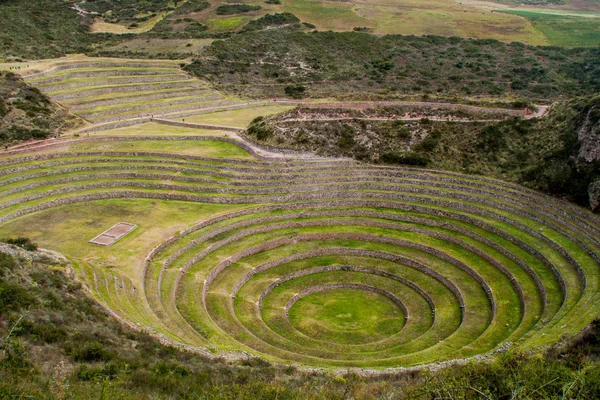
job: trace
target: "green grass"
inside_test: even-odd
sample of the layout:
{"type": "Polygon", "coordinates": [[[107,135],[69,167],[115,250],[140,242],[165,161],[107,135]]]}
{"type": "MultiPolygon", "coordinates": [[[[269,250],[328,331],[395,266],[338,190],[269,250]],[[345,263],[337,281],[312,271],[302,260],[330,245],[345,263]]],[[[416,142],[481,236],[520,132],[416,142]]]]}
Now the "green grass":
{"type": "MultiPolygon", "coordinates": [[[[176,84],[187,83],[191,84],[195,82],[187,79],[185,80],[172,81],[164,82],[154,82],[136,83],[122,84],[102,83],[98,85],[94,85],[48,91],[49,97],[55,96],[76,93],[84,93],[92,90],[113,88],[116,89],[122,89],[120,90],[115,90],[115,92],[124,92],[128,90],[137,86],[144,86],[148,85],[152,87],[161,85],[165,83],[176,84]]],[[[136,92],[129,92],[130,95],[136,92]]],[[[178,87],[178,89],[182,90],[182,87],[178,87]]]]}
{"type": "MultiPolygon", "coordinates": [[[[396,181],[381,183],[381,188],[360,187],[340,189],[322,179],[355,178],[367,173],[365,184],[381,176],[379,167],[330,163],[323,166],[298,161],[292,164],[259,163],[234,145],[210,141],[150,140],[121,140],[113,142],[84,142],[53,150],[66,154],[50,160],[28,160],[0,167],[0,180],[5,181],[28,174],[46,174],[2,185],[3,191],[24,188],[16,193],[0,196],[0,204],[17,199],[13,206],[0,208],[0,217],[32,206],[77,195],[127,190],[149,194],[203,194],[217,198],[255,198],[254,204],[224,205],[133,198],[95,201],[57,207],[17,218],[0,227],[0,237],[18,234],[30,237],[43,246],[59,250],[81,263],[83,280],[122,318],[146,326],[172,340],[195,346],[207,346],[213,351],[243,351],[272,360],[326,367],[398,367],[472,356],[490,351],[507,341],[522,349],[544,346],[574,332],[593,318],[599,290],[597,266],[567,234],[575,236],[592,249],[598,250],[594,240],[584,236],[592,231],[578,224],[557,221],[549,212],[572,212],[571,207],[541,200],[537,202],[519,198],[516,187],[476,176],[465,177],[439,171],[401,171],[396,181]],[[260,208],[271,194],[248,193],[274,187],[281,193],[324,193],[324,197],[295,209],[262,211],[223,220],[196,230],[167,246],[144,272],[144,259],[153,248],[198,223],[235,210],[260,208]],[[123,182],[176,184],[183,189],[128,187],[124,185],[59,194],[50,190],[118,180],[97,175],[117,172],[165,175],[148,177],[129,177],[123,182]],[[332,289],[303,297],[285,314],[284,305],[297,294],[318,285],[345,284],[374,286],[398,298],[408,309],[408,319],[388,298],[362,290],[332,289]],[[333,207],[327,193],[339,190],[354,200],[396,191],[405,195],[401,200],[385,200],[384,207],[333,207]],[[138,224],[137,229],[107,249],[86,242],[119,221],[138,224]],[[514,224],[519,222],[552,240],[580,264],[589,280],[584,294],[574,269],[558,251],[514,224]],[[501,246],[531,267],[547,290],[547,314],[541,315],[542,299],[531,277],[511,258],[493,247],[501,246]],[[517,238],[536,249],[561,273],[568,288],[564,301],[549,267],[520,247],[517,238]],[[455,283],[466,306],[461,310],[457,298],[443,282],[412,266],[416,261],[455,283]],[[83,151],[102,152],[144,151],[168,154],[138,157],[139,162],[128,162],[133,156],[77,156],[83,151]],[[464,270],[473,270],[490,286],[498,309],[494,318],[483,286],[464,270]],[[494,263],[507,267],[524,294],[525,316],[516,290],[494,263]],[[203,301],[204,282],[215,267],[228,260],[232,263],[212,278],[203,301]],[[209,157],[215,161],[176,159],[177,153],[209,157]],[[430,297],[436,312],[417,289],[386,274],[410,281],[430,297]],[[321,209],[345,212],[337,217],[307,214],[321,209]],[[493,212],[509,219],[513,224],[483,215],[476,210],[493,212]],[[507,206],[521,208],[540,221],[501,208],[507,206]],[[83,180],[48,184],[51,180],[72,176],[83,180]],[[455,213],[470,216],[474,222],[460,222],[452,218],[455,213]],[[507,239],[487,231],[486,224],[511,236],[507,239]],[[73,167],[98,167],[94,171],[62,172],[73,167]],[[460,198],[476,185],[483,185],[482,192],[460,198]],[[179,181],[175,177],[208,179],[207,183],[179,181]],[[490,241],[488,245],[460,230],[468,230],[490,241]],[[366,269],[358,272],[345,270],[339,266],[355,266],[366,269]],[[332,233],[344,236],[334,238],[306,237],[332,233]],[[405,257],[406,262],[387,259],[385,254],[405,257]],[[29,200],[22,197],[41,194],[47,197],[29,200]],[[182,251],[169,265],[164,262],[177,252],[182,251]],[[354,250],[354,254],[340,254],[338,249],[354,250]],[[251,249],[264,244],[272,245],[260,251],[251,249]],[[177,165],[192,170],[188,173],[176,170],[177,165]],[[269,181],[290,174],[287,181],[269,181]],[[381,210],[385,215],[361,214],[381,210]],[[448,181],[452,186],[429,185],[448,181]],[[295,239],[289,243],[277,242],[283,238],[295,239]],[[324,251],[313,257],[306,251],[324,251]],[[359,240],[356,235],[371,235],[359,240]]],[[[188,135],[188,129],[147,123],[131,135],[188,135]]],[[[259,112],[279,110],[255,107],[248,116],[241,111],[206,115],[240,125],[259,112]]],[[[102,134],[126,136],[130,127],[102,134]]],[[[592,218],[585,221],[600,228],[600,222],[592,218]]]]}
{"type": "MultiPolygon", "coordinates": [[[[33,84],[50,78],[57,77],[68,79],[68,77],[75,74],[84,73],[128,72],[155,72],[160,73],[169,72],[172,74],[177,72],[177,68],[167,67],[140,67],[138,66],[134,67],[116,63],[114,67],[101,67],[97,66],[91,67],[83,67],[58,70],[49,75],[31,78],[27,81],[33,84]]],[[[121,74],[116,76],[122,76],[121,74]]],[[[143,76],[149,76],[148,74],[143,76]]]]}
{"type": "MultiPolygon", "coordinates": [[[[0,291],[12,293],[10,301],[2,306],[3,335],[13,326],[17,328],[4,344],[11,356],[0,364],[3,376],[0,386],[2,397],[59,399],[66,396],[75,400],[95,398],[100,394],[106,398],[153,399],[185,398],[191,393],[200,393],[209,398],[228,398],[245,399],[268,398],[313,400],[349,396],[362,399],[393,398],[400,391],[408,397],[433,397],[438,396],[475,400],[483,393],[493,393],[499,397],[510,397],[517,386],[523,397],[548,399],[565,396],[565,387],[576,392],[581,399],[596,398],[598,364],[593,360],[598,351],[598,324],[593,324],[582,342],[568,346],[546,357],[525,355],[509,351],[482,363],[460,364],[423,375],[419,372],[365,376],[358,374],[335,374],[313,371],[309,374],[288,365],[276,365],[251,357],[235,360],[208,359],[177,348],[165,346],[157,338],[119,323],[99,305],[92,302],[84,289],[66,273],[68,267],[53,265],[50,261],[31,262],[2,255],[2,269],[11,268],[11,274],[0,274],[0,291]],[[73,367],[56,374],[43,368],[49,363],[73,367]],[[99,385],[96,380],[105,380],[111,383],[99,385]],[[43,353],[35,350],[43,345],[43,353]]],[[[121,286],[97,285],[99,290],[122,303],[122,309],[132,310],[138,298],[130,292],[132,285],[126,280],[121,286]]],[[[87,285],[95,292],[94,271],[87,263],[71,260],[74,270],[85,272],[87,285]]],[[[114,269],[105,268],[95,273],[98,279],[114,279],[114,269]]],[[[109,303],[121,307],[110,299],[109,303]]]]}
{"type": "Polygon", "coordinates": [[[596,47],[600,46],[600,13],[591,13],[587,14],[583,13],[563,14],[563,15],[546,12],[527,11],[517,10],[508,10],[501,12],[517,15],[528,19],[533,25],[533,26],[544,34],[552,45],[568,47],[596,47]]]}
{"type": "Polygon", "coordinates": [[[317,26],[319,30],[351,30],[356,26],[375,26],[377,22],[368,20],[362,17],[354,10],[354,6],[350,3],[336,2],[324,2],[312,0],[296,0],[292,2],[285,2],[284,7],[284,11],[289,12],[297,16],[303,21],[312,23],[317,26]]]}
{"type": "Polygon", "coordinates": [[[45,83],[37,86],[48,92],[54,92],[53,88],[55,87],[72,84],[80,85],[80,87],[90,87],[98,85],[104,85],[108,84],[112,85],[116,84],[120,84],[119,81],[123,81],[122,84],[134,84],[155,83],[154,81],[150,82],[143,82],[147,79],[155,79],[159,81],[164,78],[164,82],[168,82],[182,80],[186,78],[186,75],[174,70],[174,74],[144,75],[132,75],[126,76],[120,75],[110,76],[88,77],[78,78],[80,77],[71,78],[67,78],[63,80],[55,82],[45,83]],[[108,82],[109,79],[113,82],[108,82]],[[178,78],[176,79],[169,79],[171,78],[178,78]],[[136,82],[138,79],[140,82],[136,82]]]}
{"type": "MultiPolygon", "coordinates": [[[[227,133],[223,133],[217,130],[209,130],[185,127],[173,126],[151,122],[141,124],[128,127],[112,129],[93,133],[93,137],[98,137],[117,136],[121,137],[134,136],[222,136],[227,137],[227,133]]],[[[186,117],[185,120],[187,121],[192,117],[186,117]]]]}
{"type": "Polygon", "coordinates": [[[218,32],[226,32],[238,29],[246,22],[251,18],[247,17],[229,17],[227,18],[216,18],[210,19],[206,21],[211,30],[218,32]]]}
{"type": "MultiPolygon", "coordinates": [[[[158,107],[163,103],[182,100],[186,100],[192,103],[200,101],[205,97],[213,96],[215,94],[210,92],[202,95],[185,96],[183,92],[181,97],[171,97],[162,99],[140,100],[129,102],[124,102],[116,104],[104,106],[99,106],[77,110],[77,113],[81,114],[104,113],[112,111],[117,111],[120,109],[133,106],[135,107],[142,106],[148,106],[145,108],[150,109],[154,107],[158,107]]],[[[180,103],[179,106],[182,107],[189,103],[180,103]]],[[[144,111],[144,109],[139,110],[134,110],[131,112],[137,112],[144,111]]]]}
{"type": "Polygon", "coordinates": [[[84,104],[99,101],[118,99],[125,99],[132,97],[143,97],[146,95],[158,94],[165,93],[165,94],[178,93],[181,95],[186,95],[187,88],[173,88],[171,89],[166,89],[152,90],[129,92],[118,92],[96,95],[63,100],[62,103],[68,106],[84,104]]]}
{"type": "Polygon", "coordinates": [[[128,141],[109,142],[87,142],[75,144],[69,146],[69,151],[74,152],[105,151],[151,151],[195,155],[200,155],[208,157],[246,159],[250,158],[250,155],[234,144],[220,142],[200,141],[187,141],[183,140],[173,141],[164,141],[160,140],[156,141],[128,141]]]}
{"type": "Polygon", "coordinates": [[[185,122],[189,122],[203,124],[212,124],[245,128],[255,117],[279,113],[293,109],[289,106],[262,106],[262,107],[239,109],[241,110],[224,111],[187,117],[185,122]]]}

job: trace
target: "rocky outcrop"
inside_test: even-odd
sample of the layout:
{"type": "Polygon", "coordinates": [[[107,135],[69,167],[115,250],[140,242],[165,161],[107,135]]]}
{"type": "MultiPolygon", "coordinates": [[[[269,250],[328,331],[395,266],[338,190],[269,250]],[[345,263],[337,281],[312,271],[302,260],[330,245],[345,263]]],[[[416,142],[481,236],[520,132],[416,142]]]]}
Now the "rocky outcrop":
{"type": "Polygon", "coordinates": [[[600,161],[600,106],[595,105],[590,107],[585,116],[585,118],[578,132],[578,138],[581,144],[579,151],[579,159],[588,162],[600,161]]]}
{"type": "Polygon", "coordinates": [[[0,243],[0,253],[5,253],[9,254],[14,258],[24,259],[30,262],[38,262],[46,264],[65,266],[71,264],[70,263],[65,256],[55,251],[39,248],[37,250],[31,251],[26,250],[18,246],[5,243],[0,243]]]}
{"type": "Polygon", "coordinates": [[[590,205],[592,211],[596,212],[600,210],[600,177],[593,182],[589,185],[588,190],[590,205]]]}

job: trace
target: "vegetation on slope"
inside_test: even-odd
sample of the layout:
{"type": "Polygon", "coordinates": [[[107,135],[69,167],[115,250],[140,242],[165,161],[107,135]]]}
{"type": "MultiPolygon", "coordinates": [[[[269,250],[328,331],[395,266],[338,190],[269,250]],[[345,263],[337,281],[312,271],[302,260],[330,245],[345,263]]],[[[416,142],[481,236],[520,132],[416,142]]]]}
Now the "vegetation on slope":
{"type": "Polygon", "coordinates": [[[0,59],[20,58],[33,59],[58,57],[71,52],[84,52],[89,51],[91,44],[99,39],[99,35],[93,38],[88,34],[89,28],[89,21],[87,16],[79,16],[75,10],[71,9],[71,3],[65,1],[47,0],[31,1],[5,0],[0,3],[0,28],[0,59]]]}
{"type": "Polygon", "coordinates": [[[410,93],[419,93],[452,96],[489,95],[516,95],[528,98],[553,100],[598,92],[600,88],[600,58],[598,49],[565,49],[554,47],[532,47],[517,43],[507,44],[494,40],[463,39],[455,37],[426,36],[422,37],[392,35],[379,37],[364,33],[348,32],[343,33],[323,32],[302,33],[291,30],[268,31],[244,33],[212,44],[204,49],[203,56],[188,67],[188,71],[207,78],[231,91],[259,97],[282,97],[286,85],[305,85],[310,87],[305,96],[317,97],[348,94],[364,97],[366,91],[388,97],[410,93]]]}
{"type": "Polygon", "coordinates": [[[0,143],[5,144],[34,138],[39,140],[56,134],[63,130],[79,125],[83,122],[53,102],[36,88],[32,87],[23,81],[20,76],[10,72],[0,73],[0,143]]]}
{"type": "Polygon", "coordinates": [[[245,4],[225,4],[217,7],[216,12],[217,15],[232,15],[241,13],[245,13],[259,10],[263,7],[259,6],[253,6],[245,4]]]}
{"type": "MultiPolygon", "coordinates": [[[[600,189],[600,150],[598,139],[600,127],[600,97],[594,96],[554,104],[545,118],[526,120],[514,118],[501,122],[444,122],[427,119],[405,122],[391,119],[399,114],[395,109],[374,110],[372,116],[390,117],[388,121],[368,121],[357,119],[322,121],[284,121],[298,115],[298,109],[270,117],[255,119],[247,131],[251,139],[276,146],[309,150],[325,155],[348,156],[369,162],[413,165],[492,176],[512,181],[559,196],[566,196],[580,204],[598,208],[600,189]]],[[[344,110],[345,115],[357,117],[364,113],[344,110]]],[[[475,118],[466,114],[462,117],[475,118]]]]}
{"type": "Polygon", "coordinates": [[[167,9],[172,9],[172,3],[176,6],[181,0],[150,0],[134,1],[112,0],[107,0],[85,1],[76,0],[72,2],[80,9],[91,14],[101,16],[108,22],[118,22],[123,20],[128,21],[144,21],[156,15],[156,12],[167,9]]]}
{"type": "Polygon", "coordinates": [[[245,31],[253,31],[275,27],[288,26],[286,25],[298,24],[301,22],[300,19],[293,14],[289,13],[277,13],[273,14],[267,14],[262,17],[255,20],[250,21],[243,29],[245,31]]]}
{"type": "Polygon", "coordinates": [[[596,398],[600,392],[600,365],[593,361],[600,348],[600,332],[598,324],[593,324],[575,344],[563,349],[555,349],[544,357],[509,353],[503,354],[493,363],[473,363],[436,372],[412,372],[363,377],[350,373],[338,376],[321,372],[300,372],[293,367],[275,366],[256,358],[231,363],[223,359],[214,360],[160,344],[158,340],[120,324],[98,305],[87,297],[81,285],[70,278],[72,272],[68,262],[55,253],[37,250],[28,240],[12,241],[32,251],[13,245],[0,244],[0,390],[1,398],[64,399],[116,398],[139,399],[338,399],[358,398],[362,399],[454,398],[477,399],[483,395],[493,398],[509,397],[517,393],[521,399],[546,399],[558,397],[589,399],[596,398]]]}

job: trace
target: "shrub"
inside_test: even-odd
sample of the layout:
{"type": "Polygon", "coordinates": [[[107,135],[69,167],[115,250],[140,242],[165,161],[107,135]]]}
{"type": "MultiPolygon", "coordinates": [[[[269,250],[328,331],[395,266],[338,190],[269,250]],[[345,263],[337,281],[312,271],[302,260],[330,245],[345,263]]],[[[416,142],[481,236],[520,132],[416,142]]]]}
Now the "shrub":
{"type": "Polygon", "coordinates": [[[14,245],[22,248],[28,251],[36,251],[38,247],[29,238],[23,237],[19,237],[15,238],[7,238],[0,240],[8,244],[14,245]]]}
{"type": "Polygon", "coordinates": [[[185,27],[185,32],[192,33],[192,34],[196,33],[200,33],[206,31],[209,27],[198,22],[194,22],[185,27]]]}
{"type": "Polygon", "coordinates": [[[243,30],[246,31],[260,30],[272,26],[279,26],[295,24],[299,23],[300,19],[291,13],[277,13],[273,14],[268,14],[258,19],[251,21],[245,26],[243,30]]]}
{"type": "Polygon", "coordinates": [[[352,147],[356,144],[354,137],[356,133],[355,129],[352,126],[344,124],[342,128],[341,135],[340,140],[339,138],[338,144],[341,149],[348,149],[352,147]]]}
{"type": "Polygon", "coordinates": [[[400,164],[418,166],[426,166],[430,162],[429,158],[417,153],[411,152],[403,154],[393,152],[389,152],[381,155],[381,161],[385,163],[394,164],[400,164]]]}
{"type": "Polygon", "coordinates": [[[259,10],[263,7],[259,6],[254,6],[243,4],[225,4],[217,7],[216,12],[217,15],[229,15],[250,12],[259,10]]]}
{"type": "Polygon", "coordinates": [[[432,138],[426,138],[414,146],[414,149],[418,151],[423,151],[430,152],[434,150],[437,146],[438,145],[438,141],[436,139],[432,138]]]}
{"type": "Polygon", "coordinates": [[[198,0],[190,0],[180,6],[175,12],[175,14],[180,15],[186,15],[190,13],[199,12],[204,10],[210,7],[210,3],[206,1],[198,0]]]}
{"type": "Polygon", "coordinates": [[[5,253],[0,253],[0,269],[6,269],[11,270],[16,266],[15,261],[13,257],[9,254],[5,253]]]}
{"type": "Polygon", "coordinates": [[[110,352],[104,349],[104,347],[101,343],[97,342],[90,342],[80,347],[75,349],[73,353],[71,354],[74,360],[78,362],[91,362],[108,361],[113,358],[113,354],[110,352]]]}
{"type": "Polygon", "coordinates": [[[247,130],[248,133],[254,136],[259,140],[265,140],[271,137],[272,133],[266,125],[262,116],[259,116],[254,119],[249,126],[247,130]]]}
{"type": "Polygon", "coordinates": [[[5,282],[0,284],[0,313],[10,310],[14,311],[26,308],[37,303],[37,299],[21,286],[5,282]]]}
{"type": "Polygon", "coordinates": [[[305,94],[307,89],[305,86],[301,85],[287,85],[284,90],[286,95],[292,98],[298,99],[301,98],[305,97],[305,94]]]}

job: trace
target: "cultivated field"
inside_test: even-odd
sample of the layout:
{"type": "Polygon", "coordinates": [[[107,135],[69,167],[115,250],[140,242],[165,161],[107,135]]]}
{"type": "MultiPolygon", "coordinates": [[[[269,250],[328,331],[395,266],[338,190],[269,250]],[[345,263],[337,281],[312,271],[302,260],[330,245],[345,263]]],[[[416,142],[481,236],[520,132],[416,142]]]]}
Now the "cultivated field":
{"type": "MultiPolygon", "coordinates": [[[[202,26],[202,32],[219,33],[243,30],[247,23],[268,14],[287,12],[294,14],[304,22],[314,25],[317,30],[348,31],[360,27],[379,34],[436,35],[478,38],[492,38],[508,42],[521,42],[533,45],[555,45],[573,47],[586,46],[596,46],[600,43],[594,32],[600,28],[600,7],[597,2],[567,2],[561,5],[543,4],[531,5],[521,5],[516,2],[497,2],[476,0],[456,1],[430,0],[362,0],[340,1],[306,0],[284,0],[279,4],[269,4],[259,1],[252,1],[243,3],[260,9],[220,15],[217,10],[228,2],[219,0],[211,2],[205,8],[200,0],[180,3],[180,7],[173,12],[163,13],[134,27],[128,27],[122,24],[110,24],[98,19],[92,28],[94,32],[137,33],[149,31],[164,33],[178,33],[193,32],[198,23],[202,26]]],[[[144,51],[157,52],[161,46],[158,39],[145,40],[144,51]]],[[[111,48],[121,50],[125,48],[135,50],[140,48],[139,39],[133,39],[130,46],[128,41],[111,48]]],[[[187,52],[194,48],[193,44],[189,48],[177,47],[177,51],[187,52]]]]}
{"type": "Polygon", "coordinates": [[[207,136],[192,128],[172,127],[178,134],[120,137],[107,130],[106,136],[65,141],[34,153],[24,149],[5,153],[0,160],[0,238],[17,234],[30,237],[42,246],[60,251],[71,258],[77,273],[93,295],[128,323],[179,343],[217,354],[243,351],[275,361],[295,362],[311,366],[384,368],[406,366],[474,356],[508,346],[526,350],[546,346],[579,331],[596,316],[599,297],[600,217],[576,206],[515,185],[482,177],[440,171],[363,165],[347,160],[305,158],[294,155],[266,158],[246,143],[232,139],[235,133],[207,136]],[[91,239],[121,221],[138,227],[109,247],[87,243],[91,239]]]}
{"type": "Polygon", "coordinates": [[[24,70],[26,82],[36,87],[75,114],[86,120],[90,125],[82,132],[87,132],[105,129],[153,117],[180,120],[185,117],[227,110],[264,106],[263,102],[249,101],[225,96],[208,86],[206,82],[190,77],[180,67],[181,61],[167,61],[125,60],[102,58],[84,58],[80,60],[70,59],[64,61],[59,59],[41,64],[34,64],[28,69],[24,70]]]}

